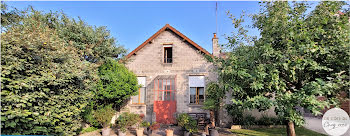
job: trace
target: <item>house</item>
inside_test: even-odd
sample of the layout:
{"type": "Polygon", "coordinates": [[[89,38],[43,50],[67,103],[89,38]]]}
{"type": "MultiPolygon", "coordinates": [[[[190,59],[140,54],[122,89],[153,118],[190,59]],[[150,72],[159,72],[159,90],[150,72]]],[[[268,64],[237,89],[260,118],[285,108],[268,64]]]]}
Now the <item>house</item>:
{"type": "Polygon", "coordinates": [[[215,33],[212,39],[213,55],[167,23],[166,25],[135,49],[126,56],[126,67],[137,75],[138,81],[142,85],[137,96],[133,96],[124,109],[128,110],[135,113],[144,114],[146,121],[170,124],[175,122],[175,115],[178,113],[205,113],[208,118],[209,116],[208,111],[202,109],[202,105],[205,99],[205,92],[206,84],[217,79],[217,75],[214,71],[214,67],[212,63],[208,62],[205,56],[218,56],[220,53],[220,49],[218,45],[218,39],[215,33]]]}

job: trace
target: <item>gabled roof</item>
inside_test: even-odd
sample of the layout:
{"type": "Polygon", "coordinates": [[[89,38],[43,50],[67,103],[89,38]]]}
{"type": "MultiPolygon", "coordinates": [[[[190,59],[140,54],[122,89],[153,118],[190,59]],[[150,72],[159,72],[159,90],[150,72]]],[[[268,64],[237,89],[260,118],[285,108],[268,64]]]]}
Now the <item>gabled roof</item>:
{"type": "Polygon", "coordinates": [[[130,57],[141,49],[154,39],[160,34],[166,30],[169,30],[173,32],[182,38],[190,44],[194,46],[197,49],[202,52],[206,54],[206,55],[213,56],[213,55],[197,44],[184,35],[168,24],[167,24],[159,30],[153,35],[139,46],[131,52],[126,56],[126,59],[130,58],[130,57]]]}

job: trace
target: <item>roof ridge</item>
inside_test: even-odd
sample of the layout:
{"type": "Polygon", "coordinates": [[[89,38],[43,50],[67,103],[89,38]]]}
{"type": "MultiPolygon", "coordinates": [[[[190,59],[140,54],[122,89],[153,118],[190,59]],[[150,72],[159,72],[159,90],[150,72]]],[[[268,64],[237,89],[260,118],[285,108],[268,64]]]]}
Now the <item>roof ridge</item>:
{"type": "Polygon", "coordinates": [[[148,43],[155,38],[162,32],[166,30],[167,28],[187,41],[192,45],[202,52],[206,54],[207,55],[211,56],[213,55],[206,50],[197,44],[180,32],[171,26],[172,25],[167,24],[160,29],[154,34],[140,45],[131,52],[126,56],[126,59],[130,58],[131,56],[144,47],[148,43]]]}

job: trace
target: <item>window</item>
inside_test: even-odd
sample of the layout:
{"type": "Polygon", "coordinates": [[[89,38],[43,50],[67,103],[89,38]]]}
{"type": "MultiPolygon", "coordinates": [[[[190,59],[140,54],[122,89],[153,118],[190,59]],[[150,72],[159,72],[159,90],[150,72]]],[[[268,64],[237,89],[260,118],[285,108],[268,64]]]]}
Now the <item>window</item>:
{"type": "Polygon", "coordinates": [[[157,93],[161,93],[159,94],[158,95],[158,99],[156,100],[161,101],[170,101],[175,99],[175,85],[174,80],[168,79],[161,79],[163,80],[159,80],[159,89],[162,89],[157,93]]]}
{"type": "Polygon", "coordinates": [[[189,76],[189,83],[190,91],[189,89],[190,93],[189,91],[190,97],[190,103],[193,104],[203,104],[204,100],[205,97],[203,96],[205,95],[204,92],[205,83],[204,76],[189,76]]]}
{"type": "Polygon", "coordinates": [[[203,104],[204,100],[204,87],[190,87],[190,103],[197,104],[203,104]]]}
{"type": "Polygon", "coordinates": [[[137,77],[138,81],[138,85],[139,84],[143,86],[140,88],[139,87],[138,94],[134,96],[132,96],[132,103],[135,104],[143,104],[145,103],[146,95],[146,77],[137,77]]]}
{"type": "Polygon", "coordinates": [[[170,45],[171,46],[167,45],[169,46],[164,46],[164,63],[172,63],[172,46],[170,45]]]}

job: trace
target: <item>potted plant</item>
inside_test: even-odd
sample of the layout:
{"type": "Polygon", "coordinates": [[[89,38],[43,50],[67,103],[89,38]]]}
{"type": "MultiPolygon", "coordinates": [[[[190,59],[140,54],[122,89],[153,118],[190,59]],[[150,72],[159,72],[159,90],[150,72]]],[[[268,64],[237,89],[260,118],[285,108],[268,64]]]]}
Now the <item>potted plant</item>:
{"type": "Polygon", "coordinates": [[[111,129],[110,126],[111,125],[110,122],[112,118],[116,111],[114,109],[113,111],[112,105],[108,105],[106,106],[105,106],[101,108],[99,108],[93,113],[94,117],[101,126],[103,127],[102,132],[102,136],[109,136],[110,134],[111,129]]]}
{"type": "MultiPolygon", "coordinates": [[[[170,126],[169,124],[168,127],[165,131],[166,131],[166,136],[173,136],[173,133],[174,131],[170,126]]],[[[168,125],[169,123],[170,125],[170,120],[168,119],[166,119],[168,125]]]]}
{"type": "Polygon", "coordinates": [[[181,113],[183,114],[179,114],[179,116],[177,118],[178,125],[184,130],[184,136],[188,136],[193,135],[191,134],[197,131],[197,121],[187,114],[185,113],[181,113]]]}
{"type": "Polygon", "coordinates": [[[150,130],[149,126],[150,128],[150,123],[146,121],[144,121],[141,123],[141,127],[146,128],[147,133],[147,135],[150,130]]]}
{"type": "Polygon", "coordinates": [[[127,113],[123,113],[117,118],[116,123],[116,124],[118,128],[118,136],[126,136],[127,127],[128,123],[128,117],[127,113]]]}
{"type": "Polygon", "coordinates": [[[138,122],[136,122],[137,126],[136,131],[137,136],[143,136],[143,134],[144,128],[142,124],[143,124],[144,114],[140,114],[139,116],[134,119],[138,122]]]}
{"type": "Polygon", "coordinates": [[[151,136],[152,135],[152,131],[154,131],[160,128],[160,124],[156,122],[153,122],[152,125],[151,124],[148,130],[148,135],[151,136]]]}
{"type": "Polygon", "coordinates": [[[164,131],[166,131],[166,136],[173,136],[173,129],[169,128],[168,128],[164,131]]]}
{"type": "Polygon", "coordinates": [[[118,136],[126,136],[126,132],[128,128],[129,127],[130,127],[136,124],[139,119],[138,120],[139,115],[130,113],[129,112],[125,112],[123,113],[117,118],[116,123],[117,127],[119,128],[118,132],[118,136]]]}
{"type": "Polygon", "coordinates": [[[209,135],[212,136],[219,136],[219,135],[218,131],[214,128],[211,128],[209,131],[209,135]]]}

